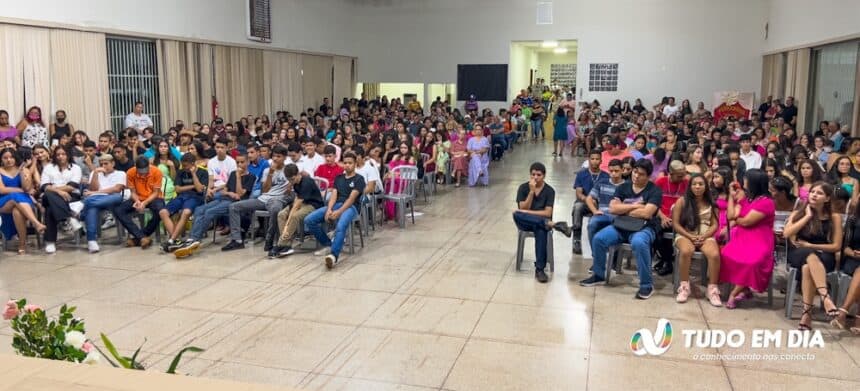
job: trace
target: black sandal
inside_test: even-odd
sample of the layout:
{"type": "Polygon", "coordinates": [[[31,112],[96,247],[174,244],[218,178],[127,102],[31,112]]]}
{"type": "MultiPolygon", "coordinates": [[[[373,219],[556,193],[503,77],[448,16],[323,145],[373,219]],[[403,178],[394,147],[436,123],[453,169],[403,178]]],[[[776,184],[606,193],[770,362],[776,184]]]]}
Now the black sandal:
{"type": "MultiPolygon", "coordinates": [[[[822,306],[825,307],[826,300],[830,299],[830,296],[828,292],[826,287],[817,287],[816,290],[822,301],[822,306]],[[825,293],[823,295],[820,293],[820,289],[825,289],[825,293]]],[[[825,310],[826,315],[828,319],[832,319],[839,315],[839,309],[831,299],[831,304],[833,304],[834,308],[830,310],[825,310]]]]}
{"type": "Polygon", "coordinates": [[[798,324],[798,330],[804,330],[808,331],[813,329],[812,328],[810,324],[806,324],[802,323],[802,320],[804,316],[809,315],[811,321],[811,314],[813,307],[813,305],[809,303],[803,303],[803,311],[801,317],[801,323],[798,324]]]}

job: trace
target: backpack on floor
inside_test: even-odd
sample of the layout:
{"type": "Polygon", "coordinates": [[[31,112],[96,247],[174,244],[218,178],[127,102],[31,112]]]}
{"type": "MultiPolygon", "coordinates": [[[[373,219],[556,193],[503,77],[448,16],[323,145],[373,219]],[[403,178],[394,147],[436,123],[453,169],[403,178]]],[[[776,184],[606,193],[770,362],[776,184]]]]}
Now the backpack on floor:
{"type": "Polygon", "coordinates": [[[492,152],[491,154],[492,160],[496,161],[501,160],[504,152],[504,147],[500,144],[494,144],[492,147],[492,152]]]}

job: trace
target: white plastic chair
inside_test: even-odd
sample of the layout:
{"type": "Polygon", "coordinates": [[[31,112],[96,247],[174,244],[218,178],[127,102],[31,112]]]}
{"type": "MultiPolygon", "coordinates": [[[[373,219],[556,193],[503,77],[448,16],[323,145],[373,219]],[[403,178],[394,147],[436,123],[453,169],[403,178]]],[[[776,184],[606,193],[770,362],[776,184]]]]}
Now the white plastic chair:
{"type": "Polygon", "coordinates": [[[415,222],[414,213],[415,190],[418,179],[418,169],[414,166],[405,165],[396,167],[390,171],[389,177],[385,180],[388,185],[381,199],[396,202],[396,211],[399,224],[401,228],[405,228],[406,222],[405,210],[407,206],[410,208],[413,225],[415,222]]]}

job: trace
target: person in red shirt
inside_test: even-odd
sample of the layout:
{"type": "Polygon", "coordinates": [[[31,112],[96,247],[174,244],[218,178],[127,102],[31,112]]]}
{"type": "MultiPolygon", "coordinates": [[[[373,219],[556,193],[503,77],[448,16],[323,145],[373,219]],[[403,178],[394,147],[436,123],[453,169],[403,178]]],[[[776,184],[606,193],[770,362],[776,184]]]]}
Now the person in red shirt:
{"type": "Polygon", "coordinates": [[[672,208],[678,199],[683,197],[689,184],[685,165],[682,161],[674,160],[669,165],[669,175],[658,178],[655,182],[656,186],[661,189],[663,193],[661,205],[658,213],[663,231],[658,234],[657,247],[661,258],[657,265],[655,265],[655,269],[659,275],[664,276],[673,273],[674,253],[674,249],[672,239],[663,238],[662,235],[668,232],[672,233],[672,208]]]}
{"type": "Polygon", "coordinates": [[[326,179],[329,183],[329,187],[325,189],[327,194],[333,185],[336,177],[344,172],[343,167],[337,163],[336,156],[336,148],[332,145],[326,145],[323,150],[323,154],[325,161],[325,163],[319,166],[314,173],[314,176],[326,179]]]}

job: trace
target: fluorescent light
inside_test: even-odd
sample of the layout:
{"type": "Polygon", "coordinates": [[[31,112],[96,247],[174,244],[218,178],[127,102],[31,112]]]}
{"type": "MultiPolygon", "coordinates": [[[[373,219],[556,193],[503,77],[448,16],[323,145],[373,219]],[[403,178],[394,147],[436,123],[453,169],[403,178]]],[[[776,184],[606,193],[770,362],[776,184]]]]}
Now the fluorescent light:
{"type": "Polygon", "coordinates": [[[559,47],[557,48],[556,48],[552,51],[556,54],[564,54],[568,52],[568,49],[563,47],[559,47]]]}
{"type": "Polygon", "coordinates": [[[541,47],[544,48],[553,48],[558,47],[558,42],[556,41],[544,41],[541,43],[541,47]]]}

